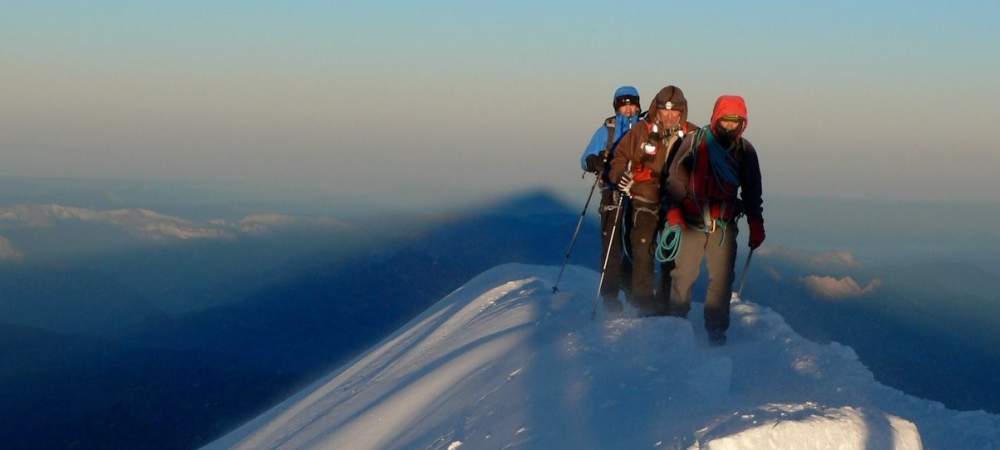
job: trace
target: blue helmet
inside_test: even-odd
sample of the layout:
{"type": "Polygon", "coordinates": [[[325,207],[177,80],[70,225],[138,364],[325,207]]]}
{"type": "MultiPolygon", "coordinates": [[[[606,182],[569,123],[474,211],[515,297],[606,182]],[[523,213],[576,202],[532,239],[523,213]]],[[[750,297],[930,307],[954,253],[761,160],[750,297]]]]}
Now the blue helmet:
{"type": "Polygon", "coordinates": [[[621,105],[633,104],[641,107],[639,93],[635,87],[631,86],[621,86],[615,90],[613,98],[613,107],[616,112],[621,105]]]}

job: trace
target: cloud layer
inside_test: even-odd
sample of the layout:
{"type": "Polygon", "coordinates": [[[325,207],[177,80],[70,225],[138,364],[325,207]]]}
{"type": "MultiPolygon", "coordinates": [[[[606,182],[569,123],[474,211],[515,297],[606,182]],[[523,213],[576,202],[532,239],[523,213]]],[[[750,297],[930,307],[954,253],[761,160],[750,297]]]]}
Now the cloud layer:
{"type": "Polygon", "coordinates": [[[801,278],[804,285],[817,296],[835,300],[861,297],[870,294],[879,287],[883,283],[878,279],[874,279],[863,287],[855,280],[849,276],[841,278],[826,276],[811,275],[801,278]]]}
{"type": "Polygon", "coordinates": [[[159,213],[146,209],[131,209],[99,210],[49,204],[45,205],[18,205],[6,208],[0,208],[0,227],[21,227],[34,228],[51,226],[58,222],[73,221],[104,224],[118,227],[139,238],[147,240],[157,240],[176,239],[180,240],[234,238],[230,231],[209,226],[201,226],[187,220],[159,213]]]}
{"type": "Polygon", "coordinates": [[[330,218],[298,218],[285,215],[269,213],[257,213],[249,215],[238,221],[213,220],[206,223],[198,223],[146,209],[129,209],[99,210],[50,204],[44,205],[18,205],[0,209],[0,229],[33,228],[48,227],[60,222],[77,221],[115,226],[140,239],[154,241],[208,239],[233,239],[241,235],[258,235],[290,227],[329,228],[345,228],[347,224],[330,218]]]}
{"type": "Polygon", "coordinates": [[[9,241],[9,240],[2,236],[0,236],[0,261],[20,261],[23,257],[23,255],[15,249],[9,241]]]}
{"type": "Polygon", "coordinates": [[[848,269],[859,268],[861,264],[850,251],[842,250],[837,250],[821,252],[812,252],[780,246],[764,246],[757,250],[757,253],[762,256],[778,258],[798,265],[807,266],[816,269],[848,269]]]}

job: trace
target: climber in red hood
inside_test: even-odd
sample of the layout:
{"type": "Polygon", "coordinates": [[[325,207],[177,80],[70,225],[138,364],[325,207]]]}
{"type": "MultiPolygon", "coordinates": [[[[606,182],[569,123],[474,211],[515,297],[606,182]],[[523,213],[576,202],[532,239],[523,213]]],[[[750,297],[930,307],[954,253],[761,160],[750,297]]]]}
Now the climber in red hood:
{"type": "Polygon", "coordinates": [[[698,276],[702,259],[706,260],[709,273],[709,283],[704,310],[705,324],[711,343],[719,345],[725,342],[729,321],[729,305],[736,252],[737,218],[745,214],[749,228],[749,245],[752,251],[764,241],[761,174],[756,149],[743,135],[748,126],[748,112],[744,98],[733,95],[722,95],[715,102],[710,125],[687,135],[670,165],[667,190],[669,207],[664,235],[677,238],[661,241],[675,245],[674,261],[676,266],[672,273],[671,313],[685,317],[690,308],[691,289],[698,276]]]}

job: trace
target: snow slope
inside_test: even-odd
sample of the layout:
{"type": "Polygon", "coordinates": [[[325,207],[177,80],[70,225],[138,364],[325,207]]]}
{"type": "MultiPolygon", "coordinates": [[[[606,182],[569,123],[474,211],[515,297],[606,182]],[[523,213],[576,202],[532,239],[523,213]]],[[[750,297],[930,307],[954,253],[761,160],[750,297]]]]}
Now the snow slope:
{"type": "Polygon", "coordinates": [[[664,317],[591,321],[591,302],[598,280],[595,271],[569,266],[556,296],[550,293],[558,268],[510,264],[491,269],[459,288],[360,358],[206,447],[210,449],[721,449],[1000,449],[1000,415],[946,410],[940,403],[915,398],[877,383],[850,348],[837,344],[819,345],[797,335],[776,312],[749,302],[734,303],[728,345],[718,348],[706,345],[698,304],[688,320],[664,317]]]}

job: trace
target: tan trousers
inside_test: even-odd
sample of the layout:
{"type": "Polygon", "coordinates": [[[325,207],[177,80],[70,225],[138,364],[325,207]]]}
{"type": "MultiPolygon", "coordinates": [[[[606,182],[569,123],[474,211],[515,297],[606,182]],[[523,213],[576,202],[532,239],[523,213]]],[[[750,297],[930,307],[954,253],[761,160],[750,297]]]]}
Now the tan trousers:
{"type": "Polygon", "coordinates": [[[706,329],[723,331],[728,330],[731,289],[734,277],[734,266],[736,254],[736,237],[739,232],[735,223],[731,223],[724,227],[717,227],[711,234],[689,227],[683,230],[680,247],[671,276],[672,280],[671,314],[686,317],[691,307],[692,287],[699,275],[703,258],[708,269],[708,285],[704,309],[705,325],[706,329]]]}

